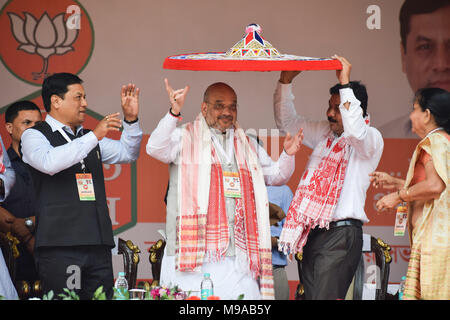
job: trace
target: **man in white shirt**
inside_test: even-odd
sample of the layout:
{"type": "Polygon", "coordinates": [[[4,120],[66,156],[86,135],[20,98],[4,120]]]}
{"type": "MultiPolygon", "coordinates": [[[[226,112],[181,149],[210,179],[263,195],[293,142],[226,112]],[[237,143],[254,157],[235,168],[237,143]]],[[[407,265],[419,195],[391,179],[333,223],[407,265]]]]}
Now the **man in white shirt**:
{"type": "Polygon", "coordinates": [[[377,129],[370,127],[367,114],[367,94],[364,86],[357,82],[350,82],[351,65],[345,58],[334,56],[343,64],[343,69],[336,72],[339,83],[329,90],[331,95],[326,113],[328,121],[310,121],[296,113],[291,82],[300,72],[282,72],[274,96],[274,106],[276,125],[284,132],[294,132],[302,127],[304,131],[304,144],[313,150],[288,212],[280,240],[280,248],[291,253],[304,251],[302,264],[305,294],[305,299],[344,299],[361,256],[362,244],[362,224],[368,221],[364,208],[367,190],[369,186],[369,175],[377,166],[383,150],[383,138],[377,129]]]}
{"type": "Polygon", "coordinates": [[[214,294],[223,299],[235,299],[242,293],[245,299],[274,299],[271,257],[271,245],[268,203],[266,185],[282,185],[288,181],[294,170],[295,164],[294,155],[300,148],[302,137],[301,130],[285,139],[284,149],[278,161],[274,162],[254,139],[247,137],[237,122],[237,98],[233,89],[225,83],[216,83],[209,86],[205,92],[200,113],[195,121],[177,128],[189,86],[174,91],[165,78],[171,107],[150,136],[146,149],[149,155],[169,165],[170,177],[167,199],[166,235],[167,243],[161,269],[161,285],[177,285],[186,291],[199,291],[203,273],[209,273],[214,284],[214,294]]]}
{"type": "Polygon", "coordinates": [[[119,118],[119,112],[111,114],[102,119],[92,131],[83,128],[87,107],[86,95],[80,77],[69,73],[57,73],[45,79],[42,88],[42,96],[45,108],[48,113],[44,121],[24,131],[21,141],[23,161],[28,164],[38,199],[38,207],[36,215],[35,248],[35,258],[44,293],[53,290],[55,294],[61,293],[64,288],[76,289],[82,299],[91,299],[96,289],[102,285],[108,297],[112,298],[113,276],[111,250],[114,245],[112,227],[107,205],[102,163],[129,163],[138,159],[142,132],[138,123],[139,91],[133,83],[122,87],[121,104],[124,117],[122,134],[119,142],[105,137],[109,131],[119,131],[123,123],[119,118]]]}

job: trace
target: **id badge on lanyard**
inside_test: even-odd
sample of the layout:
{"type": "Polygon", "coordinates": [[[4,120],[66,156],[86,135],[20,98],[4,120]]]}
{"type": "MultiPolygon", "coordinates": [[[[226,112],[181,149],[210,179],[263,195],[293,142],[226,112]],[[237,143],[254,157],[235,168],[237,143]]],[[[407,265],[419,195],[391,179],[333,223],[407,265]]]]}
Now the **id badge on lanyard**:
{"type": "MultiPolygon", "coordinates": [[[[91,173],[85,173],[86,167],[83,159],[80,162],[83,173],[79,173],[75,174],[75,177],[80,201],[96,201],[95,196],[93,180],[91,173]]],[[[68,142],[72,141],[65,131],[61,128],[57,129],[61,134],[68,142]]]]}
{"type": "Polygon", "coordinates": [[[234,157],[234,130],[230,128],[230,134],[228,142],[228,152],[225,152],[222,146],[214,135],[212,135],[212,139],[217,151],[222,155],[226,162],[225,166],[227,169],[223,171],[223,175],[224,193],[225,197],[230,198],[240,198],[241,196],[240,177],[238,172],[226,171],[231,170],[232,166],[232,162],[234,157]]]}
{"type": "Polygon", "coordinates": [[[406,203],[401,203],[397,208],[396,217],[395,221],[394,236],[404,236],[406,228],[407,222],[407,216],[408,208],[406,203]]]}
{"type": "Polygon", "coordinates": [[[234,198],[241,198],[240,178],[238,172],[223,171],[224,191],[224,193],[225,197],[234,198]]]}
{"type": "Polygon", "coordinates": [[[91,173],[78,173],[80,174],[76,174],[76,178],[79,196],[80,201],[95,201],[95,195],[93,182],[92,175],[91,173]]]}

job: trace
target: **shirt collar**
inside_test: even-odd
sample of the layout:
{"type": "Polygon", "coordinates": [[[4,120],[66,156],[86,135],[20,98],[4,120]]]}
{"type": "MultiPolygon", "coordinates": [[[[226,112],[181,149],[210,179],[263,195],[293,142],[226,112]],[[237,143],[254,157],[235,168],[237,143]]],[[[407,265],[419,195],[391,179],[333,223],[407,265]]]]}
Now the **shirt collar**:
{"type": "MultiPolygon", "coordinates": [[[[66,125],[65,125],[51,116],[52,115],[47,114],[45,120],[50,126],[53,132],[57,131],[61,128],[67,132],[73,135],[73,133],[70,127],[66,125]]],[[[76,136],[79,132],[79,131],[83,129],[83,126],[81,125],[76,128],[76,136]]]]}
{"type": "Polygon", "coordinates": [[[229,127],[231,128],[226,129],[225,134],[222,131],[212,127],[210,127],[211,132],[218,137],[223,137],[225,135],[225,137],[227,140],[230,135],[230,130],[235,128],[233,127],[229,127]]]}

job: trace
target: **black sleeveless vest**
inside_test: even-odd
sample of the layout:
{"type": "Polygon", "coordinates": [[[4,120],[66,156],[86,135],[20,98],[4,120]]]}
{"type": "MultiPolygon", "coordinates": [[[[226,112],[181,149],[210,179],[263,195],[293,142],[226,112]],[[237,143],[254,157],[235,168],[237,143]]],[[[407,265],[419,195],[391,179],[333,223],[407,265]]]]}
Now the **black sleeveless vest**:
{"type": "MultiPolygon", "coordinates": [[[[96,201],[80,201],[76,180],[76,173],[83,173],[80,162],[51,176],[41,172],[29,166],[35,188],[38,201],[38,207],[36,219],[35,247],[51,246],[107,245],[113,247],[114,243],[111,222],[107,205],[101,156],[99,145],[97,145],[84,160],[86,172],[92,174],[96,201]]],[[[53,132],[48,122],[44,121],[32,128],[41,132],[48,140],[52,146],[56,147],[67,143],[66,139],[57,131],[53,132]]],[[[83,129],[83,135],[90,131],[83,129]]],[[[72,139],[77,139],[69,134],[72,139]]]]}

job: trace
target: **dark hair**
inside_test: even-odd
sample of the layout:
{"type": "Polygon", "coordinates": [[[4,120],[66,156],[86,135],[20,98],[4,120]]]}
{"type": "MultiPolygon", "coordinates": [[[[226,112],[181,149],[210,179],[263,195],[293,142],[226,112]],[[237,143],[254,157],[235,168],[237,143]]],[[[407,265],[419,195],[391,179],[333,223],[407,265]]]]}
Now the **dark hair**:
{"type": "Polygon", "coordinates": [[[40,110],[38,106],[34,103],[30,101],[24,100],[22,101],[18,101],[11,104],[7,109],[5,113],[5,122],[7,123],[11,123],[15,120],[18,115],[19,112],[25,110],[37,110],[40,114],[40,110]]]}
{"type": "Polygon", "coordinates": [[[45,79],[42,85],[42,97],[45,109],[49,113],[51,109],[51,99],[52,95],[56,95],[64,99],[64,95],[68,90],[68,86],[74,84],[81,84],[83,81],[77,76],[73,74],[69,73],[57,73],[50,76],[45,79]]]}
{"type": "Polygon", "coordinates": [[[423,111],[428,109],[433,116],[435,121],[438,126],[443,128],[450,135],[450,93],[444,89],[438,88],[424,88],[420,89],[416,92],[414,101],[418,103],[423,111]]]}
{"type": "MultiPolygon", "coordinates": [[[[352,89],[356,98],[360,101],[360,105],[363,110],[363,117],[367,117],[368,98],[367,91],[365,85],[363,84],[359,81],[350,81],[350,86],[352,89]]],[[[332,87],[331,87],[329,91],[331,95],[335,94],[339,94],[340,84],[337,84],[332,87]]]]}
{"type": "Polygon", "coordinates": [[[406,53],[406,39],[410,31],[410,19],[412,15],[422,14],[426,14],[431,13],[439,9],[446,7],[450,5],[450,0],[433,0],[429,1],[423,0],[405,0],[400,10],[399,16],[400,26],[400,30],[401,42],[404,50],[406,53]]]}

